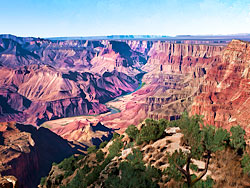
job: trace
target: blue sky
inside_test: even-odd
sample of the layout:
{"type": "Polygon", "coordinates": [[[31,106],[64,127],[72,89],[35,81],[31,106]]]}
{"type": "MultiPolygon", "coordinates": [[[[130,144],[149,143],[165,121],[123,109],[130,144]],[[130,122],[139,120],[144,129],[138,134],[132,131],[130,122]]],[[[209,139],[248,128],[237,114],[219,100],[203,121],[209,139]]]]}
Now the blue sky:
{"type": "Polygon", "coordinates": [[[0,15],[1,21],[0,34],[8,33],[20,36],[49,37],[64,36],[85,36],[120,35],[127,35],[131,34],[138,35],[167,35],[172,36],[184,34],[198,35],[213,34],[225,34],[250,33],[250,0],[0,0],[0,15]]]}

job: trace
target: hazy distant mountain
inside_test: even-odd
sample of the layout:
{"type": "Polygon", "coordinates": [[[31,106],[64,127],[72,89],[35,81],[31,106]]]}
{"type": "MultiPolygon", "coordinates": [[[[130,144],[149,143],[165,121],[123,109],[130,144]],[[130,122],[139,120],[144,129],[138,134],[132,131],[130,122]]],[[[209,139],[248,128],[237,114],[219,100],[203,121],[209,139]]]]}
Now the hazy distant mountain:
{"type": "Polygon", "coordinates": [[[212,40],[216,39],[219,40],[230,40],[235,39],[246,40],[250,41],[250,34],[248,33],[244,34],[240,34],[224,35],[177,35],[173,37],[174,36],[156,35],[120,35],[100,36],[96,36],[76,37],[54,37],[48,38],[46,39],[53,40],[205,40],[203,39],[212,40]]]}

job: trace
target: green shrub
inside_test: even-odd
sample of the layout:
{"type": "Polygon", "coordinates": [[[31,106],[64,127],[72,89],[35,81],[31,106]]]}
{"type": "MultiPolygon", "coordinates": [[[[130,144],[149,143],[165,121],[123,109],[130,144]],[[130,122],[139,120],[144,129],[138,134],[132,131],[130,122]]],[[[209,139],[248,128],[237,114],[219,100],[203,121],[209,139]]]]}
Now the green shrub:
{"type": "Polygon", "coordinates": [[[196,116],[188,117],[188,113],[184,113],[182,117],[178,122],[178,126],[179,125],[184,135],[184,143],[190,147],[190,153],[184,153],[181,151],[176,151],[170,156],[169,154],[168,160],[170,165],[166,170],[168,174],[169,180],[173,178],[177,181],[187,182],[187,186],[191,187],[192,186],[199,187],[210,186],[211,182],[209,181],[204,183],[200,180],[207,172],[209,161],[212,157],[212,153],[214,153],[219,150],[223,150],[229,142],[229,137],[230,137],[229,133],[221,128],[217,129],[213,126],[208,126],[210,125],[204,126],[201,130],[202,121],[202,117],[197,115],[196,116]],[[190,168],[197,171],[197,167],[192,164],[192,159],[198,159],[200,160],[204,158],[208,165],[206,165],[205,170],[203,170],[197,178],[195,175],[190,173],[190,168]],[[183,169],[185,164],[188,168],[183,169]]]}
{"type": "Polygon", "coordinates": [[[136,145],[138,145],[138,146],[142,144],[143,142],[140,137],[141,136],[137,135],[136,140],[136,145]]]}
{"type": "Polygon", "coordinates": [[[241,159],[241,164],[243,169],[243,173],[248,175],[249,177],[250,175],[250,157],[246,152],[243,156],[242,161],[241,159]]]}
{"type": "Polygon", "coordinates": [[[131,164],[134,168],[135,169],[139,169],[143,170],[145,169],[143,161],[142,162],[143,156],[140,150],[138,149],[133,149],[133,154],[130,153],[127,157],[127,159],[131,164]]]}
{"type": "Polygon", "coordinates": [[[99,148],[104,148],[107,144],[109,142],[106,141],[102,142],[99,146],[99,148]]]}
{"type": "Polygon", "coordinates": [[[87,187],[86,176],[86,174],[90,172],[91,170],[91,169],[87,164],[81,169],[79,169],[76,175],[75,177],[74,175],[74,177],[70,183],[69,182],[65,188],[76,188],[83,187],[83,188],[87,187]]]}
{"type": "Polygon", "coordinates": [[[159,187],[157,183],[157,181],[158,183],[161,176],[160,170],[158,170],[153,167],[145,167],[145,166],[142,160],[142,154],[138,149],[134,149],[132,154],[131,154],[127,157],[127,161],[120,162],[119,169],[114,169],[111,174],[109,172],[108,178],[104,183],[104,187],[117,188],[128,188],[126,187],[135,188],[144,188],[148,187],[153,188],[159,187]],[[119,175],[119,170],[121,173],[120,177],[119,175]]]}
{"type": "Polygon", "coordinates": [[[142,142],[144,141],[148,142],[152,140],[154,141],[158,139],[163,135],[165,128],[165,124],[163,123],[160,124],[156,121],[151,119],[147,119],[145,120],[146,126],[142,127],[139,134],[139,137],[142,142]]]}
{"type": "Polygon", "coordinates": [[[167,153],[169,166],[167,168],[165,171],[165,172],[168,176],[168,181],[173,178],[176,181],[181,181],[182,179],[182,175],[180,171],[176,168],[176,164],[183,168],[186,163],[186,158],[187,158],[186,154],[182,152],[182,150],[178,151],[176,151],[171,155],[167,153]]]}
{"type": "MultiPolygon", "coordinates": [[[[205,181],[201,181],[197,182],[194,186],[191,187],[195,188],[212,188],[214,184],[214,183],[213,179],[209,176],[208,175],[205,181]]],[[[195,178],[196,178],[196,176],[192,177],[195,178]]]]}
{"type": "Polygon", "coordinates": [[[202,141],[206,150],[208,150],[212,152],[216,152],[216,151],[225,149],[225,147],[227,143],[229,140],[230,136],[227,130],[221,128],[217,129],[216,128],[216,127],[210,125],[208,126],[204,126],[202,130],[202,141]]]}
{"type": "Polygon", "coordinates": [[[113,135],[112,140],[116,140],[115,139],[120,137],[120,135],[118,133],[114,132],[113,135]]]}
{"type": "Polygon", "coordinates": [[[190,163],[190,167],[192,170],[197,172],[198,170],[198,166],[192,163],[191,165],[190,163]]]}
{"type": "Polygon", "coordinates": [[[64,177],[63,174],[58,174],[60,175],[57,175],[55,179],[55,183],[56,185],[60,185],[62,180],[63,180],[64,177]]]}
{"type": "Polygon", "coordinates": [[[163,127],[164,129],[165,130],[168,126],[169,128],[170,123],[171,122],[165,119],[160,119],[158,122],[159,126],[163,127]]]}
{"type": "Polygon", "coordinates": [[[238,152],[242,152],[245,149],[246,143],[244,138],[245,134],[245,130],[243,129],[238,125],[239,126],[235,126],[231,127],[230,131],[231,133],[230,143],[231,147],[235,148],[238,152]]]}
{"type": "Polygon", "coordinates": [[[67,158],[64,159],[58,166],[59,168],[64,170],[65,172],[65,177],[67,177],[73,174],[76,168],[77,169],[78,167],[76,158],[72,155],[71,157],[67,158]]]}
{"type": "Polygon", "coordinates": [[[125,131],[125,133],[130,137],[128,138],[133,138],[131,139],[135,140],[139,132],[139,131],[135,125],[132,125],[128,126],[128,127],[125,131]]]}
{"type": "Polygon", "coordinates": [[[88,154],[95,153],[97,150],[95,145],[92,146],[87,149],[88,154]]]}
{"type": "Polygon", "coordinates": [[[43,177],[42,177],[40,181],[40,185],[45,186],[46,186],[46,182],[47,176],[43,177]]]}
{"type": "Polygon", "coordinates": [[[104,160],[104,154],[102,150],[99,150],[96,154],[96,158],[98,162],[100,162],[104,160]]]}
{"type": "Polygon", "coordinates": [[[109,149],[109,156],[112,158],[119,154],[122,147],[123,147],[123,143],[120,138],[117,138],[117,139],[113,141],[113,144],[109,147],[108,151],[109,149]]]}
{"type": "Polygon", "coordinates": [[[127,144],[126,145],[124,149],[126,149],[134,147],[134,142],[131,142],[127,144]]]}

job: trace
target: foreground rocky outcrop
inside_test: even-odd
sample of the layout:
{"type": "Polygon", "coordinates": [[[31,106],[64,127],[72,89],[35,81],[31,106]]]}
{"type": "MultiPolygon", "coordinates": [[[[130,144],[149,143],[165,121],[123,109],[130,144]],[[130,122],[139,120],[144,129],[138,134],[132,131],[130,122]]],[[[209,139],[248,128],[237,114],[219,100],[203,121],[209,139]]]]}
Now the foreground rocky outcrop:
{"type": "MultiPolygon", "coordinates": [[[[94,124],[87,120],[85,121],[81,120],[80,122],[76,120],[64,126],[55,126],[50,128],[50,130],[64,138],[70,141],[76,141],[83,144],[88,146],[97,145],[97,146],[101,143],[105,141],[109,141],[112,137],[115,130],[116,129],[109,128],[103,125],[103,124],[99,122],[95,124],[94,124]]],[[[46,123],[45,126],[47,125],[46,123]]]]}
{"type": "MultiPolygon", "coordinates": [[[[239,142],[239,138],[235,138],[226,131],[222,129],[214,129],[214,127],[200,128],[198,116],[190,117],[186,116],[178,120],[169,122],[165,120],[156,121],[148,119],[137,126],[131,126],[121,135],[115,135],[110,142],[101,144],[98,150],[91,148],[86,156],[76,155],[66,159],[59,164],[53,166],[47,177],[42,178],[39,187],[43,188],[62,187],[68,188],[71,187],[100,187],[121,187],[119,188],[132,187],[140,188],[149,187],[190,187],[185,177],[192,174],[193,180],[197,177],[202,177],[193,186],[210,188],[215,187],[240,187],[242,188],[250,186],[249,181],[250,177],[249,172],[242,164],[242,154],[237,153],[237,149],[230,144],[236,140],[239,142]],[[206,147],[210,150],[213,154],[208,158],[209,153],[204,150],[206,147]],[[210,136],[210,141],[204,139],[208,133],[210,136]],[[182,171],[190,173],[182,176],[182,171]],[[203,143],[210,143],[210,146],[204,146],[203,143]],[[176,165],[181,165],[180,169],[176,165]]],[[[249,156],[248,165],[250,165],[250,159],[249,150],[242,148],[245,154],[249,156]]],[[[245,141],[241,139],[243,146],[245,148],[245,141]]]]}
{"type": "Polygon", "coordinates": [[[0,175],[0,187],[3,188],[18,188],[19,186],[19,184],[17,180],[14,176],[5,176],[1,177],[0,175]]]}
{"type": "Polygon", "coordinates": [[[51,167],[53,162],[59,162],[65,158],[70,156],[76,153],[80,153],[79,149],[84,150],[79,146],[75,146],[54,133],[45,128],[41,128],[37,129],[31,125],[27,125],[17,124],[14,122],[10,122],[6,123],[0,123],[0,173],[2,177],[0,175],[0,183],[4,184],[7,188],[11,183],[14,188],[15,186],[15,181],[19,188],[24,187],[24,188],[35,187],[39,182],[41,177],[46,175],[51,167]]]}

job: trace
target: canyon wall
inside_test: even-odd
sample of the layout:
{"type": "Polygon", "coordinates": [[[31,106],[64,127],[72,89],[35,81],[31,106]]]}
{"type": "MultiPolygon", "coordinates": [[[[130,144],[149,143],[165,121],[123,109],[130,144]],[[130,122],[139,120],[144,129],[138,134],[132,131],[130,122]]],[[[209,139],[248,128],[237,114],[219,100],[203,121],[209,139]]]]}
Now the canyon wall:
{"type": "Polygon", "coordinates": [[[164,42],[154,43],[149,53],[150,57],[147,64],[142,69],[148,72],[143,78],[143,82],[147,83],[150,87],[152,91],[150,95],[146,99],[147,107],[150,117],[158,119],[162,118],[177,119],[184,110],[189,110],[190,105],[192,102],[194,97],[200,93],[200,88],[204,77],[210,68],[219,61],[223,48],[223,46],[196,45],[186,44],[175,44],[164,42]]]}
{"type": "Polygon", "coordinates": [[[199,114],[204,115],[205,123],[218,126],[218,127],[229,128],[234,125],[239,125],[246,129],[248,134],[250,134],[250,128],[249,126],[250,122],[248,117],[249,111],[249,95],[250,97],[249,88],[249,83],[250,79],[249,75],[250,57],[250,46],[248,42],[238,40],[234,40],[229,43],[223,53],[220,61],[215,66],[211,68],[206,76],[203,84],[201,89],[202,93],[196,97],[192,106],[192,114],[199,114]]]}
{"type": "Polygon", "coordinates": [[[63,139],[59,136],[45,128],[39,128],[38,130],[34,127],[30,125],[17,124],[13,122],[9,122],[7,123],[0,123],[0,159],[1,157],[0,166],[0,174],[3,176],[11,175],[16,177],[18,180],[19,187],[23,188],[34,187],[38,185],[42,176],[46,176],[50,169],[53,162],[59,162],[65,158],[70,156],[75,153],[79,153],[78,149],[83,149],[75,146],[74,149],[69,142],[63,139]]]}
{"type": "Polygon", "coordinates": [[[164,118],[170,120],[178,119],[185,110],[190,112],[194,98],[201,93],[201,90],[204,79],[209,70],[219,62],[222,54],[225,47],[217,45],[195,44],[178,44],[167,41],[154,41],[148,53],[149,58],[146,64],[142,65],[141,69],[145,72],[142,79],[143,87],[131,95],[131,97],[125,97],[110,103],[110,105],[121,109],[120,113],[109,115],[111,116],[101,117],[100,121],[111,127],[121,128],[121,130],[125,130],[128,125],[133,124],[137,124],[147,117],[155,119],[159,119],[164,118]]]}

